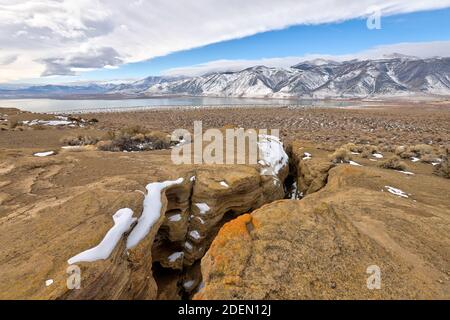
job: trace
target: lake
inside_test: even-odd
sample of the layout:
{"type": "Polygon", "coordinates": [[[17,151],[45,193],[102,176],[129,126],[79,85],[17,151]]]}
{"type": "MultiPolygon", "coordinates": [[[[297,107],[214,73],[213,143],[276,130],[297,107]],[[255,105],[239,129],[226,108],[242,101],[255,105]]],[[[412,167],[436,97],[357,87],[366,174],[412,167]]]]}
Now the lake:
{"type": "Polygon", "coordinates": [[[337,107],[352,106],[360,104],[360,102],[338,101],[330,101],[295,99],[268,99],[246,98],[227,98],[205,97],[171,97],[169,98],[122,99],[112,100],[93,99],[87,100],[68,100],[46,99],[0,99],[0,107],[10,107],[33,112],[59,112],[64,113],[88,111],[115,111],[131,109],[138,109],[149,108],[190,106],[194,107],[211,106],[265,106],[269,105],[276,106],[296,105],[324,107],[337,107]]]}

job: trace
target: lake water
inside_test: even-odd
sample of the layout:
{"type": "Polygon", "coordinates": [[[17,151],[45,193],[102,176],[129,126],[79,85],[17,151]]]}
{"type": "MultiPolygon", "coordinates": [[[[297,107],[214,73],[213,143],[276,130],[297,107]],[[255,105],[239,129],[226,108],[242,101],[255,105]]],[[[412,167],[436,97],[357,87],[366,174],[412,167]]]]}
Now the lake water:
{"type": "Polygon", "coordinates": [[[123,99],[111,100],[92,99],[88,100],[67,100],[45,99],[0,99],[0,107],[10,107],[33,112],[59,112],[63,113],[89,111],[114,111],[134,109],[188,106],[196,107],[209,106],[266,106],[270,105],[277,106],[295,105],[325,107],[337,107],[352,106],[359,103],[344,101],[322,101],[318,100],[272,99],[240,98],[189,97],[172,97],[170,98],[123,99]]]}

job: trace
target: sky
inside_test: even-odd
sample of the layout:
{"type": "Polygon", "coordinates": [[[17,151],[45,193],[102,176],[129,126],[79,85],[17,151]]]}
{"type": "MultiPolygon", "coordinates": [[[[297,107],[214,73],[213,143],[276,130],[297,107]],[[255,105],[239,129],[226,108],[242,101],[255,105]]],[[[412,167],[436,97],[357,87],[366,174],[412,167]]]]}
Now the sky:
{"type": "Polygon", "coordinates": [[[21,83],[40,84],[106,80],[130,80],[143,78],[150,75],[198,75],[215,71],[234,71],[257,65],[288,67],[304,60],[323,58],[339,60],[378,58],[394,52],[422,57],[450,56],[450,0],[393,0],[389,1],[367,0],[317,0],[313,1],[285,0],[274,1],[264,0],[198,0],[194,1],[156,0],[0,0],[0,83],[21,83]],[[376,24],[379,15],[381,24],[376,24]]]}

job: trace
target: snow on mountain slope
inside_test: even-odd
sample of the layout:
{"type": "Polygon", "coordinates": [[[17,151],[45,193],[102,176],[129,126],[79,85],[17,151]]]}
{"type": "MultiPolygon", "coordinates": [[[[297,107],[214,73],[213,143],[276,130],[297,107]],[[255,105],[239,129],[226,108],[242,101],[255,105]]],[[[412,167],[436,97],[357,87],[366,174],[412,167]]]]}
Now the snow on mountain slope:
{"type": "Polygon", "coordinates": [[[327,98],[394,96],[413,94],[431,94],[450,95],[450,58],[438,58],[423,60],[416,58],[397,55],[391,57],[375,60],[356,60],[341,62],[324,60],[300,63],[288,69],[272,68],[261,66],[254,67],[235,72],[217,73],[160,84],[150,86],[144,93],[148,95],[163,94],[171,95],[175,94],[184,95],[250,97],[294,97],[327,98]]]}
{"type": "Polygon", "coordinates": [[[0,88],[0,97],[11,96],[54,96],[84,94],[115,94],[129,96],[172,96],[176,95],[199,96],[243,97],[274,97],[327,98],[360,98],[386,96],[415,95],[450,95],[450,58],[436,58],[424,59],[396,54],[392,54],[381,59],[369,60],[355,60],[340,62],[321,59],[310,61],[305,61],[286,69],[261,66],[252,67],[236,72],[217,72],[195,77],[175,77],[153,76],[130,83],[116,84],[92,84],[88,86],[40,86],[16,89],[0,88]]]}
{"type": "Polygon", "coordinates": [[[199,77],[190,78],[163,84],[158,84],[150,86],[145,92],[147,94],[170,94],[191,95],[214,96],[232,96],[239,97],[243,96],[262,97],[270,96],[277,87],[283,87],[289,80],[292,75],[292,71],[278,68],[269,68],[262,66],[246,69],[239,72],[225,73],[215,73],[199,77]]]}

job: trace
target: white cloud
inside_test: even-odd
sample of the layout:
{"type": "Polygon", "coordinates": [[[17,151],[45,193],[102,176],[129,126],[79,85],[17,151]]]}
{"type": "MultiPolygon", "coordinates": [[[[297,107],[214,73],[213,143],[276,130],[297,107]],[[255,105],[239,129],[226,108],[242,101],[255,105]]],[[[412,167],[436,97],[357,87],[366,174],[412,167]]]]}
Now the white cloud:
{"type": "Polygon", "coordinates": [[[17,57],[15,61],[2,68],[0,75],[0,81],[37,77],[41,75],[61,74],[66,75],[85,69],[109,67],[125,63],[141,61],[175,52],[226,40],[238,38],[270,30],[279,29],[298,24],[315,24],[339,21],[368,15],[371,7],[378,6],[385,15],[441,8],[450,6],[450,0],[393,0],[388,2],[379,0],[317,0],[313,1],[287,0],[274,1],[270,0],[198,0],[194,1],[156,0],[136,0],[132,1],[110,0],[0,0],[0,61],[11,61],[4,57],[17,57]]]}
{"type": "Polygon", "coordinates": [[[18,57],[17,55],[5,55],[1,57],[0,58],[0,65],[8,65],[16,61],[18,57]]]}
{"type": "Polygon", "coordinates": [[[415,56],[421,58],[426,58],[438,56],[442,56],[446,57],[450,56],[450,40],[448,41],[418,42],[416,43],[412,42],[378,46],[374,48],[360,53],[355,56],[358,58],[381,58],[384,54],[398,53],[406,55],[415,56]]]}
{"type": "Polygon", "coordinates": [[[354,59],[375,59],[384,58],[394,53],[421,58],[427,58],[439,56],[446,57],[450,57],[450,41],[436,41],[432,42],[402,43],[378,46],[367,50],[351,54],[343,55],[311,54],[303,56],[292,56],[288,57],[272,58],[249,60],[217,60],[195,65],[177,68],[168,69],[162,72],[163,75],[172,76],[180,75],[191,76],[197,76],[213,72],[238,71],[250,67],[261,65],[272,67],[288,68],[303,61],[322,59],[338,61],[346,61],[354,59]]]}
{"type": "Polygon", "coordinates": [[[169,69],[162,72],[163,75],[172,76],[180,75],[191,76],[197,76],[209,73],[215,72],[238,71],[250,67],[261,65],[269,67],[276,67],[287,68],[298,63],[303,60],[305,60],[305,57],[282,57],[278,58],[273,58],[249,60],[217,60],[195,65],[169,69]]]}

